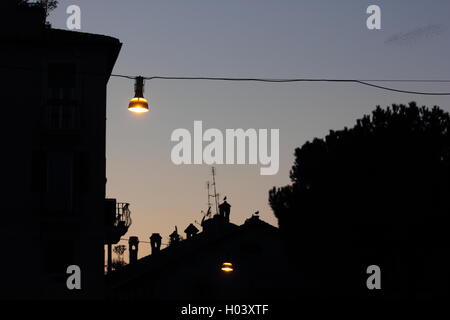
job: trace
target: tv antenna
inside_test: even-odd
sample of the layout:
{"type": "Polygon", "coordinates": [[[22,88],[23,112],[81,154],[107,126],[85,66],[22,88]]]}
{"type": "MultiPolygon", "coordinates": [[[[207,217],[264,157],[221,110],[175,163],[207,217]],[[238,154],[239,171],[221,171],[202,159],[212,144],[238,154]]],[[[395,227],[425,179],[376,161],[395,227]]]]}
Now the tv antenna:
{"type": "MultiPolygon", "coordinates": [[[[215,177],[216,171],[215,173],[215,168],[213,165],[212,170],[213,185],[212,183],[213,189],[213,195],[211,195],[215,200],[216,214],[218,214],[218,201],[219,195],[216,191],[216,184],[215,177]]],[[[208,202],[210,197],[209,190],[209,181],[208,183],[208,202]]]]}
{"type": "Polygon", "coordinates": [[[213,196],[210,192],[210,181],[207,181],[206,184],[208,196],[207,204],[208,206],[208,211],[210,207],[211,209],[212,204],[211,203],[211,197],[213,197],[213,196]]]}

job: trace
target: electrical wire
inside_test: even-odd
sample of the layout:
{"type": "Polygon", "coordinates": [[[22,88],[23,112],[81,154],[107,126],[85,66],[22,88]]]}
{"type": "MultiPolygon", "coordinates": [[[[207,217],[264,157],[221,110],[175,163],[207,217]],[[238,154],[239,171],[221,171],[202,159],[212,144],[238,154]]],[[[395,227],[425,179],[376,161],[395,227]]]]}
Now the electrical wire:
{"type": "MultiPolygon", "coordinates": [[[[446,79],[439,80],[435,79],[369,79],[365,80],[353,79],[329,79],[323,78],[319,79],[313,78],[293,78],[289,79],[263,78],[247,78],[225,77],[198,77],[176,76],[151,76],[142,78],[149,80],[195,80],[230,81],[253,82],[280,83],[307,82],[330,82],[353,83],[376,88],[383,90],[402,93],[421,95],[438,95],[446,96],[450,95],[450,92],[429,92],[406,90],[377,85],[369,82],[402,82],[409,83],[407,82],[424,83],[450,83],[450,80],[446,79]]],[[[111,77],[120,77],[130,79],[136,79],[136,77],[126,75],[112,74],[111,77]]]]}
{"type": "MultiPolygon", "coordinates": [[[[145,243],[149,244],[152,242],[147,241],[139,240],[140,243],[145,243]]],[[[121,238],[120,241],[129,241],[129,239],[125,238],[121,238]]],[[[170,244],[166,243],[161,243],[161,245],[167,246],[170,244]]]]}
{"type": "MultiPolygon", "coordinates": [[[[387,91],[410,94],[437,96],[449,96],[450,92],[430,92],[407,90],[373,84],[373,82],[393,82],[416,83],[450,83],[450,79],[338,79],[316,78],[270,78],[224,77],[211,77],[189,76],[144,76],[144,80],[196,80],[219,81],[252,82],[279,83],[310,82],[326,82],[349,83],[354,83],[379,89],[387,91]]],[[[137,76],[126,75],[122,74],[108,74],[96,73],[82,72],[83,75],[100,76],[107,76],[122,78],[130,80],[135,80],[137,76]]],[[[42,69],[12,66],[1,65],[0,68],[7,69],[20,69],[24,70],[42,72],[42,69]]]]}

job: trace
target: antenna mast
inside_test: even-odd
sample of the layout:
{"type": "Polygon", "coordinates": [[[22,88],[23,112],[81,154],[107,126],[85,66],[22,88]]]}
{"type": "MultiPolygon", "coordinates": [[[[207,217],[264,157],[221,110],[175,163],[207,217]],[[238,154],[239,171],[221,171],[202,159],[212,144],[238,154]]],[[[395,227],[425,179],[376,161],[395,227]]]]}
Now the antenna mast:
{"type": "Polygon", "coordinates": [[[213,184],[214,192],[213,197],[215,198],[216,214],[220,213],[218,211],[218,196],[219,196],[216,191],[215,173],[215,169],[213,165],[212,170],[213,184]]]}
{"type": "Polygon", "coordinates": [[[213,195],[210,194],[210,183],[208,180],[206,183],[208,194],[208,202],[207,200],[208,208],[210,208],[211,207],[211,203],[210,199],[213,195]]]}

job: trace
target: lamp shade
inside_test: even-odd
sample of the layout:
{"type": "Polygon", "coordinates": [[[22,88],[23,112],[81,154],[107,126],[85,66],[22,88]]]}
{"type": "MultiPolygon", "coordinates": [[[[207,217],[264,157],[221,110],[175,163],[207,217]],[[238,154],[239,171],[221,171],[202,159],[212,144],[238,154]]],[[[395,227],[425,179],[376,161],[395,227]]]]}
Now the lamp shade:
{"type": "Polygon", "coordinates": [[[131,99],[129,103],[128,110],[137,113],[144,113],[149,111],[148,100],[144,98],[143,94],[144,92],[144,78],[140,76],[138,76],[135,80],[135,96],[131,99]]]}
{"type": "Polygon", "coordinates": [[[222,265],[221,270],[225,272],[230,272],[234,271],[233,264],[230,262],[224,262],[222,265]]]}
{"type": "Polygon", "coordinates": [[[149,111],[148,100],[142,97],[135,97],[131,99],[129,103],[128,110],[137,113],[142,113],[147,112],[149,111]]]}

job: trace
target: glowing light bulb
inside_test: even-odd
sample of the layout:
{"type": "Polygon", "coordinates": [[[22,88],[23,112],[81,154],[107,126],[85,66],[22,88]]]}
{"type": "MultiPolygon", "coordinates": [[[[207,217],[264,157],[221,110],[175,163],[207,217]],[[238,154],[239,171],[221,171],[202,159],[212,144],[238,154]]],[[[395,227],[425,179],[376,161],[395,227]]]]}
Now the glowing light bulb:
{"type": "Polygon", "coordinates": [[[222,265],[221,270],[225,272],[230,272],[234,271],[233,264],[229,262],[224,262],[222,265]]]}
{"type": "Polygon", "coordinates": [[[135,96],[130,100],[128,108],[129,111],[137,113],[144,113],[149,111],[148,100],[143,97],[144,89],[144,78],[140,76],[135,78],[135,96]]]}

